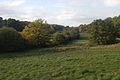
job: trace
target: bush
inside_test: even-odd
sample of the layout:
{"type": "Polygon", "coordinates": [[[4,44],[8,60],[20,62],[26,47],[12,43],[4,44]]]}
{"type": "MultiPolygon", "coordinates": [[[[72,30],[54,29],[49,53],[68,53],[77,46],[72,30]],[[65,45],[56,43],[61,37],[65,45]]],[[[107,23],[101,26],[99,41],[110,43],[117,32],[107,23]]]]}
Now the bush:
{"type": "Polygon", "coordinates": [[[63,34],[59,32],[57,32],[53,34],[52,43],[55,44],[61,44],[65,42],[65,38],[63,34]]]}
{"type": "Polygon", "coordinates": [[[113,23],[111,19],[108,19],[104,20],[98,20],[94,21],[91,25],[91,38],[90,36],[91,41],[100,45],[113,44],[117,41],[116,40],[118,34],[118,30],[115,28],[113,23]]]}
{"type": "Polygon", "coordinates": [[[73,28],[69,28],[62,31],[64,32],[61,33],[63,33],[65,37],[65,41],[67,42],[72,40],[79,39],[80,35],[79,29],[75,27],[71,27],[73,28]]]}
{"type": "Polygon", "coordinates": [[[71,39],[75,40],[73,39],[79,39],[80,37],[80,33],[78,28],[72,28],[70,32],[71,39]]]}
{"type": "Polygon", "coordinates": [[[15,30],[13,28],[9,28],[6,27],[2,28],[0,30],[0,51],[15,51],[19,50],[24,49],[24,40],[20,34],[15,30]]]}

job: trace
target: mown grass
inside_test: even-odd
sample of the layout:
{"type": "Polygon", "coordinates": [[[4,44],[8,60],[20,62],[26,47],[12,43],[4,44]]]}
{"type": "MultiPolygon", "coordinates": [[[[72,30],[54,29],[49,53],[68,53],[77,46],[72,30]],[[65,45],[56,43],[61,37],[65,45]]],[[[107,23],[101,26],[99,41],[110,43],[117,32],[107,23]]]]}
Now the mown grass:
{"type": "Polygon", "coordinates": [[[114,44],[116,45],[103,46],[99,46],[87,48],[87,49],[83,46],[84,47],[79,46],[77,46],[81,48],[74,49],[76,48],[63,49],[60,47],[57,48],[39,49],[27,51],[16,53],[1,53],[0,56],[0,80],[120,80],[120,44],[114,44]]]}

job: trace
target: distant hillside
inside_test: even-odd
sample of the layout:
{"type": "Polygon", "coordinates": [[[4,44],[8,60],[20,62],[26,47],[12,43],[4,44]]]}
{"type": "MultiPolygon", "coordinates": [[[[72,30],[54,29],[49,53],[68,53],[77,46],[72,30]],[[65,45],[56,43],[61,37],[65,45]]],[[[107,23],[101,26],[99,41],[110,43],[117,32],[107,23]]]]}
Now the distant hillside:
{"type": "Polygon", "coordinates": [[[55,33],[56,32],[62,31],[65,27],[61,25],[54,24],[50,24],[50,26],[53,30],[54,28],[55,33]]]}

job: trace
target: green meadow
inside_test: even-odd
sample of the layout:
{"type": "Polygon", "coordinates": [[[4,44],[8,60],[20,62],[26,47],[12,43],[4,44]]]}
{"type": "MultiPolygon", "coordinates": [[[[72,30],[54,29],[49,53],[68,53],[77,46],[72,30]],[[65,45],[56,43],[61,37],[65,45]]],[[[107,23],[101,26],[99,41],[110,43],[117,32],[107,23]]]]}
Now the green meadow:
{"type": "Polygon", "coordinates": [[[89,43],[88,39],[86,34],[81,34],[82,38],[78,40],[75,40],[69,43],[68,44],[50,48],[40,49],[30,50],[21,52],[7,53],[1,53],[0,56],[0,80],[120,80],[120,46],[119,42],[118,44],[102,46],[95,46],[97,45],[92,46],[88,45],[89,43]]]}

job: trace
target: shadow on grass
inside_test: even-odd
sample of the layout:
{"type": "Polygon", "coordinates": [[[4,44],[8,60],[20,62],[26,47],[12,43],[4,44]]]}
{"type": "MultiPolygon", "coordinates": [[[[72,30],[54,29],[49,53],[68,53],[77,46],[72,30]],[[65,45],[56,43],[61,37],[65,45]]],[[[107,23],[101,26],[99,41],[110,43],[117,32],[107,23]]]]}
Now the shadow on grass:
{"type": "Polygon", "coordinates": [[[4,52],[0,53],[0,59],[9,58],[7,59],[13,58],[17,58],[26,57],[35,56],[39,56],[49,54],[53,54],[54,53],[67,51],[69,49],[59,49],[56,47],[52,47],[54,48],[49,48],[37,49],[27,50],[16,52],[4,52]]]}
{"type": "Polygon", "coordinates": [[[9,58],[7,59],[16,58],[27,57],[40,56],[48,54],[54,54],[55,53],[56,54],[62,52],[70,51],[81,50],[89,49],[90,46],[89,45],[86,45],[82,46],[61,46],[57,47],[59,46],[50,48],[37,49],[27,50],[19,52],[15,52],[3,53],[0,54],[0,59],[9,58]]]}
{"type": "MultiPolygon", "coordinates": [[[[90,46],[87,44],[86,43],[82,45],[74,45],[67,43],[68,44],[60,45],[55,47],[45,48],[40,48],[42,49],[39,48],[35,49],[33,48],[22,51],[14,52],[1,52],[0,55],[0,59],[6,58],[10,59],[8,58],[15,58],[26,57],[35,56],[39,56],[47,54],[51,54],[55,53],[64,52],[70,50],[68,51],[72,50],[71,51],[77,50],[81,50],[88,49],[90,46]]],[[[81,33],[81,35],[80,39],[77,39],[78,41],[81,40],[80,41],[84,40],[88,40],[88,35],[84,33],[81,33]]],[[[75,41],[74,39],[73,42],[75,41]]]]}

